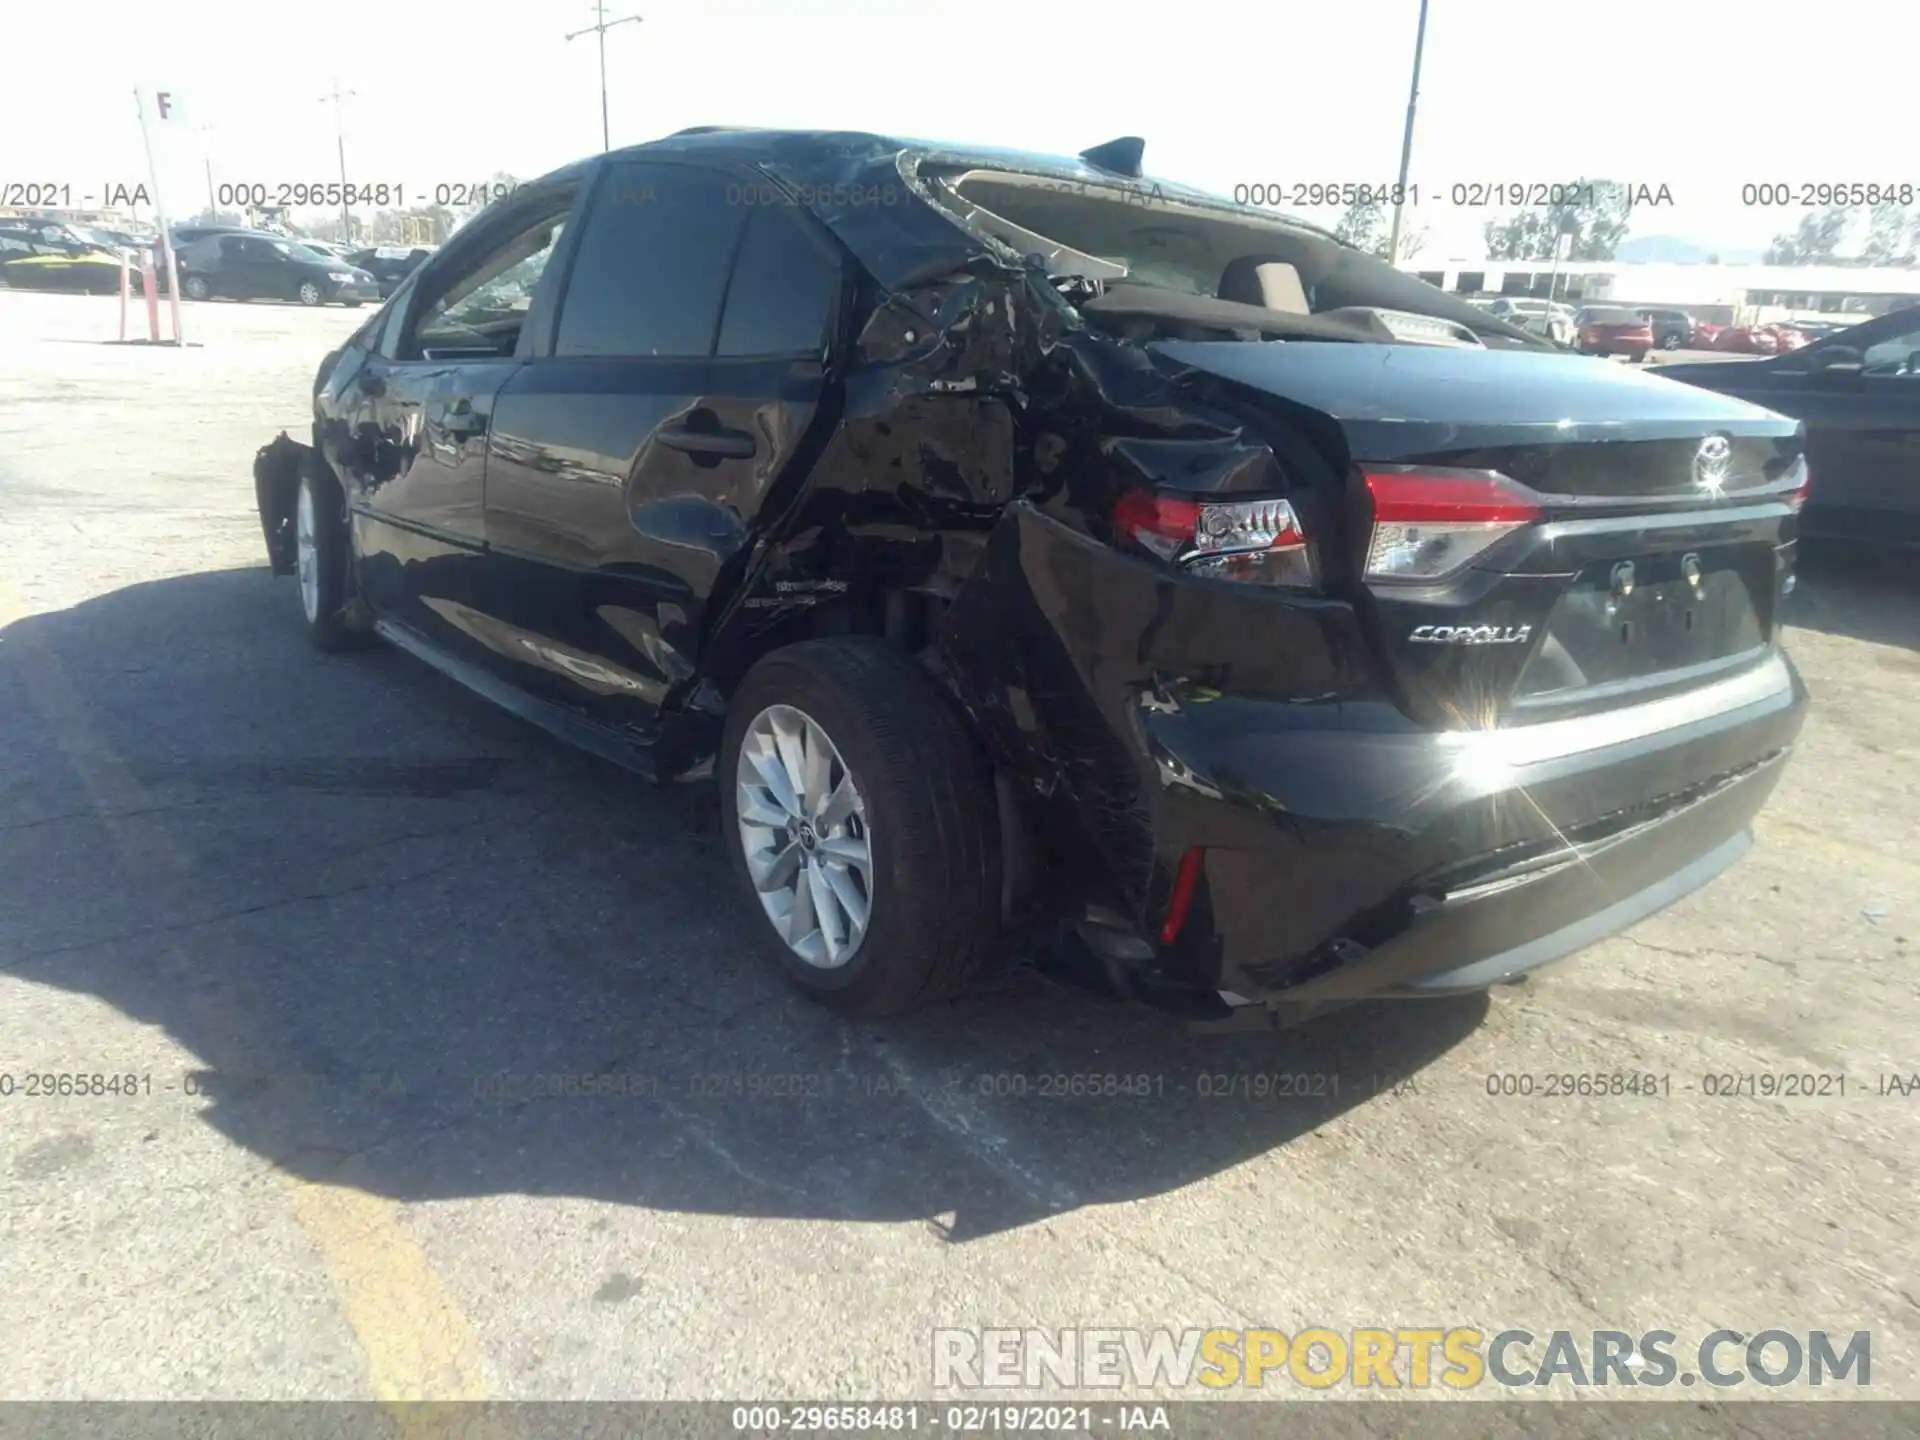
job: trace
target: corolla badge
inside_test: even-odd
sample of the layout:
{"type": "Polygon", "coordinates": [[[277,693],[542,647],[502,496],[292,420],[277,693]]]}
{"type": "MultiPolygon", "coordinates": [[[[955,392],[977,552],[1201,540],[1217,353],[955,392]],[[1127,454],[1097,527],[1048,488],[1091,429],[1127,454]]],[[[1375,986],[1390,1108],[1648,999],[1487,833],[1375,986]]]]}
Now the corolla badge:
{"type": "Polygon", "coordinates": [[[1696,485],[1705,490],[1718,491],[1723,488],[1731,469],[1731,442],[1725,435],[1711,435],[1702,440],[1693,461],[1693,477],[1696,485]]]}
{"type": "Polygon", "coordinates": [[[1408,638],[1411,643],[1423,643],[1463,645],[1498,645],[1523,643],[1531,636],[1531,625],[1504,626],[1488,625],[1423,625],[1413,629],[1408,638]]]}

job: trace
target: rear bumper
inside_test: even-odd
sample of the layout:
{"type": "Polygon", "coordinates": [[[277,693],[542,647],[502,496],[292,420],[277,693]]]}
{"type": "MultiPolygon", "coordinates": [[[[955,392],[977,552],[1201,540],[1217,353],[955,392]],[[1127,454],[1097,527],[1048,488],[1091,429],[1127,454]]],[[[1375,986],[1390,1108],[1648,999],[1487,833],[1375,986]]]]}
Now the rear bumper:
{"type": "Polygon", "coordinates": [[[1777,781],[1805,718],[1806,689],[1780,651],[1714,683],[1617,710],[1490,731],[1439,731],[1413,722],[1381,685],[1373,647],[1351,606],[1175,577],[1075,534],[1025,505],[1014,506],[948,617],[942,658],[980,738],[1028,797],[1021,811],[1040,832],[1055,885],[1082,888],[1137,929],[1140,979],[1250,999],[1329,1006],[1368,996],[1479,987],[1575,950],[1644,917],[1709,879],[1746,847],[1748,826],[1777,781]],[[1184,924],[1167,930],[1176,878],[1196,850],[1184,924]]]}
{"type": "Polygon", "coordinates": [[[1167,748],[1175,773],[1197,777],[1229,767],[1240,784],[1210,802],[1220,815],[1189,804],[1170,809],[1160,844],[1167,854],[1205,847],[1188,925],[1160,954],[1162,968],[1245,998],[1329,1005],[1371,996],[1479,989],[1560,958],[1633,924],[1707,883],[1748,848],[1752,820],[1776,784],[1804,718],[1805,690],[1789,661],[1778,654],[1731,680],[1672,700],[1578,720],[1475,735],[1262,732],[1251,713],[1238,736],[1194,736],[1167,748]],[[1227,818],[1250,788],[1263,796],[1269,820],[1264,840],[1227,818]],[[1330,813],[1325,800],[1344,794],[1345,816],[1330,813]]]}

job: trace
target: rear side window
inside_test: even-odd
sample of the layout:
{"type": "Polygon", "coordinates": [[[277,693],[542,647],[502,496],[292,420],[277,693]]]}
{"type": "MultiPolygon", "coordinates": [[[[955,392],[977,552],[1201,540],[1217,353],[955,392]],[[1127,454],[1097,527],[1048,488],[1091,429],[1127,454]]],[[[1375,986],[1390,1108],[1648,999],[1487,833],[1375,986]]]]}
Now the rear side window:
{"type": "Polygon", "coordinates": [[[747,211],[727,200],[727,177],[721,172],[679,166],[616,163],[607,176],[584,223],[554,344],[556,356],[709,356],[712,352],[727,277],[747,211]]]}
{"type": "Polygon", "coordinates": [[[727,356],[818,354],[823,347],[839,290],[840,266],[824,240],[810,233],[798,215],[780,208],[757,208],[747,211],[746,230],[727,295],[717,353],[727,356]]]}

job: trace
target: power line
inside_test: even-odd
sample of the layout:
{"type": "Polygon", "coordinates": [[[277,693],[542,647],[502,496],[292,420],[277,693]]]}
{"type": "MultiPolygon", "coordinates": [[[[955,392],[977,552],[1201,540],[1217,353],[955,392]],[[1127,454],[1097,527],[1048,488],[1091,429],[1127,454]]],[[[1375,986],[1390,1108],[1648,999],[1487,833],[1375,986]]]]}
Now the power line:
{"type": "Polygon", "coordinates": [[[608,104],[606,70],[605,35],[607,30],[623,23],[640,23],[644,17],[634,14],[610,20],[606,18],[605,0],[595,0],[596,24],[569,34],[564,38],[569,41],[589,33],[595,33],[598,38],[600,85],[603,127],[603,151],[610,150],[610,129],[608,119],[608,104]]]}

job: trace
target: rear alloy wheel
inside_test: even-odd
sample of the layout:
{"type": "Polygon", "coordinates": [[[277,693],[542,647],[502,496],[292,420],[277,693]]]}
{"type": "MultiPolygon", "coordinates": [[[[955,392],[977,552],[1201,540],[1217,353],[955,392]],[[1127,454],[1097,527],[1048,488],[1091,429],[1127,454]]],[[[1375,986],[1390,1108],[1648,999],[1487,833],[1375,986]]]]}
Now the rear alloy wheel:
{"type": "Polygon", "coordinates": [[[211,297],[211,288],[208,281],[200,275],[188,275],[181,284],[185,298],[203,302],[211,297]]]}
{"type": "Polygon", "coordinates": [[[317,283],[311,281],[301,282],[297,292],[297,297],[302,305],[312,307],[321,305],[324,301],[324,295],[317,283]]]}
{"type": "Polygon", "coordinates": [[[766,916],[794,954],[809,965],[829,970],[851,962],[865,939],[872,910],[874,838],[864,797],[831,738],[808,714],[788,705],[773,705],[760,712],[748,725],[737,764],[737,823],[748,872],[766,916]]]}
{"type": "Polygon", "coordinates": [[[784,974],[809,996],[842,1013],[869,1016],[897,1013],[959,992],[993,954],[999,934],[1000,855],[991,768],[954,710],[911,657],[875,638],[848,636],[797,644],[765,657],[745,678],[732,701],[719,767],[724,824],[738,874],[758,902],[764,946],[784,974]]]}

